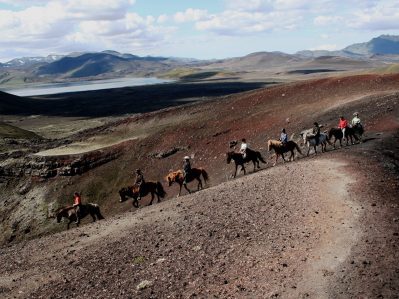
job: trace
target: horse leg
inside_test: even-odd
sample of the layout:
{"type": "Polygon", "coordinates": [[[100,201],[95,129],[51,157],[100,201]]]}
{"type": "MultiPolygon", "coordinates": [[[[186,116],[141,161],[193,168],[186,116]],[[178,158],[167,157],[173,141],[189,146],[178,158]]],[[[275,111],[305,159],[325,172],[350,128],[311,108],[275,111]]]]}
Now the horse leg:
{"type": "Polygon", "coordinates": [[[317,151],[316,146],[315,144],[314,147],[315,155],[317,155],[317,151]]]}
{"type": "Polygon", "coordinates": [[[92,217],[94,223],[96,220],[96,218],[94,212],[90,212],[91,217],[92,217]]]}
{"type": "Polygon", "coordinates": [[[273,165],[274,167],[276,165],[278,158],[279,154],[276,153],[275,157],[276,155],[276,157],[275,161],[273,165]]]}
{"type": "Polygon", "coordinates": [[[177,196],[178,198],[181,194],[182,184],[180,184],[179,192],[177,196]]]}
{"type": "Polygon", "coordinates": [[[238,166],[238,164],[236,164],[235,167],[235,171],[233,175],[232,176],[234,179],[236,177],[238,166]]]}
{"type": "Polygon", "coordinates": [[[295,157],[295,154],[293,149],[291,152],[290,160],[289,158],[290,161],[294,161],[295,157]]]}
{"type": "Polygon", "coordinates": [[[133,199],[133,206],[137,208],[139,208],[139,203],[137,199],[133,199]]]}
{"type": "Polygon", "coordinates": [[[202,184],[202,182],[200,178],[199,177],[197,178],[198,182],[197,191],[201,190],[200,189],[200,188],[203,189],[202,184]]]}
{"type": "MultiPolygon", "coordinates": [[[[149,204],[150,205],[152,205],[154,197],[154,193],[152,191],[151,193],[151,200],[149,204]]],[[[159,199],[159,198],[158,197],[158,199],[159,199]]]]}
{"type": "Polygon", "coordinates": [[[72,219],[71,221],[70,219],[67,225],[67,230],[69,230],[70,226],[71,222],[72,224],[72,219]]]}
{"type": "Polygon", "coordinates": [[[245,170],[244,164],[240,165],[242,166],[241,171],[244,171],[244,175],[246,175],[246,168],[245,170]]]}
{"type": "Polygon", "coordinates": [[[155,192],[156,196],[157,194],[158,204],[161,200],[158,192],[155,192]]]}
{"type": "Polygon", "coordinates": [[[284,163],[285,162],[286,162],[284,155],[284,153],[282,153],[281,155],[284,163]]]}
{"type": "Polygon", "coordinates": [[[187,184],[184,184],[185,189],[187,190],[190,195],[191,193],[192,192],[188,189],[187,184]]]}
{"type": "Polygon", "coordinates": [[[309,157],[310,149],[310,145],[308,145],[307,157],[308,155],[309,157]]]}

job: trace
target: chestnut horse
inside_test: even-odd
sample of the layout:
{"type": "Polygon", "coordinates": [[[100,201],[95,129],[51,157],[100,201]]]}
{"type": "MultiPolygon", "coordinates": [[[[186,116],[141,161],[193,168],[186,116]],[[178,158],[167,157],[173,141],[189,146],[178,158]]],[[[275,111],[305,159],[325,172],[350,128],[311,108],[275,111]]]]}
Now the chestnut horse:
{"type": "Polygon", "coordinates": [[[284,145],[282,145],[280,141],[276,140],[268,140],[268,149],[269,153],[272,149],[275,151],[276,159],[274,164],[272,165],[274,166],[276,165],[278,158],[281,155],[284,162],[286,161],[283,154],[290,151],[291,155],[289,159],[290,160],[294,161],[295,156],[294,149],[295,149],[302,155],[303,155],[299,147],[295,142],[291,140],[289,141],[284,145]]]}
{"type": "MultiPolygon", "coordinates": [[[[201,174],[203,178],[205,183],[209,180],[209,177],[205,169],[201,168],[192,168],[190,173],[187,175],[186,180],[187,183],[192,181],[196,179],[198,182],[197,190],[203,189],[203,187],[201,179],[201,174]]],[[[178,170],[172,172],[167,175],[165,179],[167,180],[169,186],[171,186],[174,182],[178,183],[180,187],[179,191],[178,196],[180,196],[183,184],[185,188],[190,194],[191,192],[185,183],[184,185],[184,175],[182,170],[178,170]]]]}
{"type": "MultiPolygon", "coordinates": [[[[100,207],[96,204],[92,203],[88,203],[88,204],[81,205],[80,210],[80,217],[78,218],[82,219],[88,215],[90,214],[90,215],[95,223],[97,217],[97,220],[101,220],[104,219],[100,211],[100,207]]],[[[67,225],[67,229],[69,229],[72,222],[76,222],[77,218],[76,215],[76,211],[74,207],[72,206],[66,206],[68,207],[63,207],[58,209],[55,213],[57,221],[57,223],[61,223],[60,222],[63,217],[68,219],[69,221],[67,225]]],[[[79,226],[79,223],[75,225],[79,226]]]]}
{"type": "Polygon", "coordinates": [[[231,160],[234,160],[235,164],[235,171],[232,176],[235,178],[236,176],[238,166],[241,166],[241,171],[244,171],[244,175],[246,174],[246,170],[245,169],[244,164],[249,162],[252,161],[254,166],[254,173],[256,169],[257,168],[255,167],[260,168],[259,163],[259,161],[266,164],[266,162],[262,157],[260,152],[249,149],[246,150],[246,156],[244,160],[242,153],[238,153],[233,151],[229,152],[226,153],[227,160],[227,164],[230,164],[231,160]]]}
{"type": "MultiPolygon", "coordinates": [[[[140,192],[140,197],[144,197],[150,193],[151,195],[151,200],[149,204],[150,205],[151,205],[154,199],[154,194],[157,195],[158,202],[161,202],[160,198],[164,198],[166,194],[165,190],[160,182],[155,182],[149,181],[142,184],[140,192]]],[[[135,185],[131,186],[125,187],[119,190],[120,200],[120,202],[123,202],[127,200],[127,196],[133,199],[133,206],[137,208],[139,207],[138,196],[139,198],[139,187],[138,185],[135,185]]]]}

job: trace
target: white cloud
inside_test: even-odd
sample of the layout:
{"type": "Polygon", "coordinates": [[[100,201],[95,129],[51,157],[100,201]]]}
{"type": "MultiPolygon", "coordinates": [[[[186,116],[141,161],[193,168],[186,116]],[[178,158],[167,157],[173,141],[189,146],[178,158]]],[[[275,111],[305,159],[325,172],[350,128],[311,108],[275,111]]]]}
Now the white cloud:
{"type": "Polygon", "coordinates": [[[333,51],[338,50],[338,46],[335,44],[321,44],[323,45],[319,45],[310,49],[310,50],[314,51],[319,50],[324,50],[333,51]]]}
{"type": "Polygon", "coordinates": [[[374,30],[384,30],[399,29],[399,2],[395,1],[388,1],[385,0],[374,3],[366,8],[361,10],[355,11],[351,17],[347,22],[350,27],[361,29],[374,30]]]}
{"type": "Polygon", "coordinates": [[[314,24],[320,26],[325,26],[335,24],[343,21],[343,18],[340,16],[317,16],[314,20],[314,24]]]}
{"type": "Polygon", "coordinates": [[[195,9],[190,8],[183,12],[178,12],[174,15],[174,19],[177,23],[192,22],[198,21],[207,18],[208,14],[207,10],[195,9]]]}
{"type": "MultiPolygon", "coordinates": [[[[65,53],[71,49],[75,51],[111,49],[118,50],[122,48],[126,51],[135,52],[135,46],[151,48],[166,40],[175,29],[172,27],[159,25],[159,20],[165,19],[165,15],[158,18],[151,16],[142,16],[128,11],[135,1],[126,0],[56,0],[54,1],[46,1],[45,5],[39,5],[44,1],[31,1],[39,4],[14,11],[6,10],[0,10],[0,30],[1,34],[0,45],[4,54],[6,48],[12,50],[25,48],[26,55],[31,56],[55,51],[65,53]]],[[[12,4],[21,4],[28,1],[16,1],[12,4]]]]}
{"type": "Polygon", "coordinates": [[[231,11],[226,11],[218,15],[209,16],[208,20],[196,22],[196,28],[200,30],[204,30],[223,35],[233,35],[252,34],[282,29],[287,30],[291,30],[296,27],[302,18],[301,15],[291,12],[275,12],[263,13],[253,12],[231,11]]]}

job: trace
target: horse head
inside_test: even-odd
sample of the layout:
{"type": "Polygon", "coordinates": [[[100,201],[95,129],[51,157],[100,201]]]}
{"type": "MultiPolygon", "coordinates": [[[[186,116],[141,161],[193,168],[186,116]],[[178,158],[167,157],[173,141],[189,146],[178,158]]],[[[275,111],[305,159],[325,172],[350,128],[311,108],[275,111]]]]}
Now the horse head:
{"type": "Polygon", "coordinates": [[[226,155],[227,161],[226,159],[227,164],[231,164],[230,163],[232,159],[232,153],[234,152],[227,152],[226,155]]]}
{"type": "Polygon", "coordinates": [[[61,208],[55,211],[55,218],[57,219],[57,223],[60,223],[63,216],[64,216],[65,212],[65,208],[61,208]]]}
{"type": "Polygon", "coordinates": [[[128,191],[128,188],[123,188],[119,190],[120,199],[119,202],[123,202],[127,200],[128,199],[126,195],[127,195],[128,191]]]}
{"type": "Polygon", "coordinates": [[[269,139],[267,143],[268,145],[268,151],[270,152],[272,149],[272,141],[270,140],[269,139]]]}

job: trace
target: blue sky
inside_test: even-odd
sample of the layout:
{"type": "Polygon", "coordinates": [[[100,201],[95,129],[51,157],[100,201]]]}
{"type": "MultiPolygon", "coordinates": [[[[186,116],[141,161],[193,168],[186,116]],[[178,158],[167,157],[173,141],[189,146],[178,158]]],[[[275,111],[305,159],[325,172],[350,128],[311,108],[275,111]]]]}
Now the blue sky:
{"type": "Polygon", "coordinates": [[[399,1],[385,0],[347,0],[343,1],[321,0],[143,0],[0,0],[0,61],[3,62],[16,57],[29,56],[46,56],[50,54],[65,54],[78,51],[100,51],[108,49],[140,55],[151,55],[189,57],[205,59],[240,56],[259,51],[280,51],[291,53],[306,49],[316,49],[337,50],[353,43],[364,42],[382,34],[399,35],[399,1]]]}

